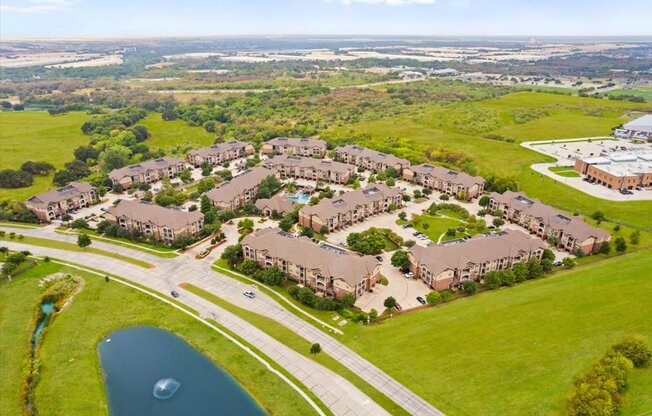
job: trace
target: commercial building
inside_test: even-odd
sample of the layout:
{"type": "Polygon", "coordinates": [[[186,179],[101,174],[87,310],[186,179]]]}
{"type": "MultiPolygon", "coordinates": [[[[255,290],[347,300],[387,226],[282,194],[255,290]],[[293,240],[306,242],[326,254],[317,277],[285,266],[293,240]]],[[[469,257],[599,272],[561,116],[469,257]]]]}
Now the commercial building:
{"type": "Polygon", "coordinates": [[[259,186],[262,180],[270,176],[278,176],[276,170],[263,167],[257,167],[246,171],[205,194],[214,206],[222,210],[228,210],[233,211],[243,207],[246,203],[255,201],[259,186]]]}
{"type": "Polygon", "coordinates": [[[360,256],[351,252],[326,244],[316,244],[306,237],[296,237],[292,234],[284,232],[277,228],[261,229],[246,236],[242,241],[243,258],[254,260],[263,268],[277,267],[285,273],[288,278],[310,287],[317,292],[340,299],[348,294],[356,298],[372,288],[377,282],[380,277],[380,263],[372,256],[360,256]]]}
{"type": "Polygon", "coordinates": [[[287,194],[283,193],[279,193],[271,197],[272,198],[259,199],[255,202],[255,206],[266,216],[278,215],[282,216],[294,210],[298,205],[297,203],[289,199],[287,194]]]}
{"type": "Polygon", "coordinates": [[[26,207],[34,213],[40,221],[49,222],[61,215],[68,213],[72,210],[87,207],[98,202],[98,196],[96,188],[87,183],[81,182],[73,182],[63,187],[30,197],[25,203],[26,207]]]}
{"type": "Polygon", "coordinates": [[[334,150],[335,154],[335,160],[352,164],[356,166],[361,167],[376,173],[384,171],[389,167],[393,167],[401,174],[404,168],[410,166],[410,163],[407,159],[399,158],[393,155],[380,152],[370,149],[354,145],[348,145],[339,147],[334,150]]]}
{"type": "Polygon", "coordinates": [[[305,227],[309,227],[318,233],[323,226],[327,226],[329,232],[363,221],[370,216],[389,211],[393,207],[394,209],[402,207],[402,191],[398,188],[391,188],[383,184],[371,184],[365,189],[360,188],[342,195],[336,195],[332,199],[324,198],[317,204],[313,206],[305,206],[299,210],[299,224],[305,227]]]}
{"type": "Polygon", "coordinates": [[[185,165],[182,159],[170,157],[165,157],[131,165],[111,171],[108,176],[114,184],[120,184],[123,189],[129,189],[136,183],[151,183],[159,181],[166,177],[173,177],[180,173],[185,169],[185,165]]]}
{"type": "Polygon", "coordinates": [[[581,174],[586,176],[590,182],[595,182],[608,188],[620,190],[625,189],[630,190],[639,187],[652,187],[652,153],[614,153],[591,158],[579,159],[575,161],[574,169],[581,174]]]}
{"type": "Polygon", "coordinates": [[[281,175],[291,178],[298,178],[335,183],[340,184],[345,184],[354,175],[356,170],[355,166],[335,161],[296,156],[284,155],[274,157],[265,161],[263,165],[277,169],[281,175]]]}
{"type": "Polygon", "coordinates": [[[615,137],[623,138],[641,140],[652,140],[652,114],[647,114],[628,123],[625,123],[621,129],[615,129],[615,137]]]}
{"type": "Polygon", "coordinates": [[[490,193],[490,200],[487,208],[491,211],[502,211],[502,218],[518,225],[535,235],[550,242],[557,247],[572,253],[578,250],[585,254],[596,253],[605,242],[610,240],[610,234],[600,228],[589,225],[578,216],[570,216],[555,209],[533,198],[528,198],[521,192],[508,191],[502,194],[496,193],[490,193]]]}
{"type": "Polygon", "coordinates": [[[470,175],[439,166],[435,166],[428,164],[423,164],[404,168],[402,177],[406,180],[430,189],[453,196],[465,195],[469,198],[475,198],[481,196],[484,191],[485,181],[482,177],[470,175]]]}
{"type": "Polygon", "coordinates": [[[261,148],[261,153],[269,155],[270,154],[284,154],[311,157],[325,157],[327,150],[327,146],[325,141],[319,139],[305,138],[286,138],[278,137],[270,140],[264,143],[261,148]]]}
{"type": "Polygon", "coordinates": [[[115,206],[110,207],[104,215],[105,219],[109,222],[118,225],[126,230],[139,230],[143,235],[166,243],[170,243],[183,236],[194,237],[200,236],[204,230],[204,215],[199,211],[188,212],[173,208],[166,208],[151,203],[134,200],[122,200],[115,206]]]}
{"type": "Polygon", "coordinates": [[[532,237],[525,233],[517,230],[509,230],[489,235],[477,235],[469,240],[447,245],[434,245],[427,247],[416,245],[409,249],[410,270],[434,290],[456,289],[466,280],[481,281],[488,272],[511,269],[516,263],[523,263],[533,258],[541,259],[546,244],[540,239],[532,237]]]}
{"type": "Polygon", "coordinates": [[[199,167],[207,164],[212,166],[221,165],[226,162],[232,160],[246,157],[255,153],[255,149],[253,145],[247,142],[235,141],[221,143],[187,152],[188,162],[194,166],[199,167]]]}

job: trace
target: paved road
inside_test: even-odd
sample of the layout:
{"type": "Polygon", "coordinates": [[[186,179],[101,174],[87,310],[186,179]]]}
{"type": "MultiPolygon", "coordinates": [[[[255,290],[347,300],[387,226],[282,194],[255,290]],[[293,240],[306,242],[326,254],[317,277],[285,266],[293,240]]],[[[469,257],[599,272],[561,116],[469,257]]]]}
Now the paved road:
{"type": "MultiPolygon", "coordinates": [[[[331,336],[290,312],[269,296],[259,292],[254,300],[242,296],[242,291],[248,286],[234,279],[211,270],[210,261],[198,260],[188,254],[171,259],[165,259],[125,247],[94,241],[93,247],[137,258],[154,265],[154,269],[146,269],[115,259],[103,256],[28,245],[11,241],[2,244],[14,249],[27,249],[36,254],[45,255],[107,271],[133,281],[163,294],[169,294],[171,290],[179,291],[178,284],[184,282],[191,283],[223,298],[233,304],[276,320],[311,343],[319,342],[323,352],[331,356],[386,395],[412,415],[444,415],[440,411],[331,336]]],[[[182,295],[178,300],[209,317],[214,313],[217,322],[257,347],[269,357],[277,362],[308,387],[337,415],[376,415],[387,414],[382,408],[344,379],[290,349],[233,314],[185,291],[181,291],[182,295]]],[[[77,237],[55,233],[52,226],[33,230],[19,230],[21,234],[74,243],[77,237]]],[[[0,227],[12,231],[18,230],[0,227]]]]}

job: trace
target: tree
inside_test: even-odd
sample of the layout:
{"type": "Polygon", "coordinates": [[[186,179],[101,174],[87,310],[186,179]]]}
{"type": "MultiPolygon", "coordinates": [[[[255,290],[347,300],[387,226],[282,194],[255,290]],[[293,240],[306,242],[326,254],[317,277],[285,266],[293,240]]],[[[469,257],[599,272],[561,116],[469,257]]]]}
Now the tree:
{"type": "Polygon", "coordinates": [[[30,173],[18,170],[5,169],[0,171],[0,188],[13,189],[31,186],[33,182],[33,178],[30,173]]]}
{"type": "Polygon", "coordinates": [[[545,248],[542,255],[542,259],[556,260],[555,259],[555,255],[553,251],[549,249],[545,248]]]}
{"type": "Polygon", "coordinates": [[[386,183],[387,186],[392,187],[396,185],[394,178],[391,178],[391,177],[387,179],[385,183],[386,183]]]}
{"type": "Polygon", "coordinates": [[[601,244],[599,251],[602,254],[608,255],[611,251],[611,243],[608,241],[606,241],[601,244]]]}
{"type": "Polygon", "coordinates": [[[343,306],[347,308],[353,307],[355,303],[355,299],[353,295],[347,293],[341,300],[343,306]]]}
{"type": "Polygon", "coordinates": [[[301,234],[303,236],[305,236],[309,238],[313,238],[314,236],[314,231],[312,228],[308,227],[303,227],[301,234]]]}
{"type": "Polygon", "coordinates": [[[401,250],[396,250],[393,254],[391,258],[391,262],[392,266],[402,269],[404,269],[408,267],[410,263],[409,258],[406,252],[401,250]]]}
{"type": "Polygon", "coordinates": [[[77,243],[78,246],[83,248],[84,247],[90,246],[92,242],[91,238],[86,234],[81,234],[78,236],[77,243]]]}
{"type": "Polygon", "coordinates": [[[314,343],[313,345],[312,343],[310,350],[310,354],[315,355],[320,353],[321,351],[321,347],[319,343],[314,343]]]}
{"type": "Polygon", "coordinates": [[[600,211],[595,211],[592,215],[591,213],[591,218],[595,220],[599,224],[603,221],[607,220],[606,219],[606,217],[604,213],[600,211]]]}
{"type": "Polygon", "coordinates": [[[26,161],[21,166],[21,170],[30,174],[35,175],[42,176],[46,176],[56,169],[52,164],[45,162],[38,162],[26,161]]]}
{"type": "Polygon", "coordinates": [[[14,263],[10,262],[5,262],[2,266],[1,272],[6,275],[11,275],[18,267],[18,265],[14,263]]]}
{"type": "Polygon", "coordinates": [[[254,223],[252,219],[246,218],[241,220],[240,220],[237,225],[238,230],[250,230],[254,228],[254,223]]]}
{"type": "Polygon", "coordinates": [[[643,339],[639,337],[630,336],[624,339],[620,342],[612,347],[613,351],[618,352],[631,361],[636,368],[640,368],[647,367],[652,360],[652,352],[643,339]]]}
{"type": "Polygon", "coordinates": [[[376,309],[372,308],[369,312],[368,317],[369,322],[373,322],[377,321],[378,317],[378,312],[376,309]]]}
{"type": "Polygon", "coordinates": [[[437,304],[442,301],[442,297],[440,293],[437,291],[430,291],[426,296],[426,301],[428,304],[433,306],[437,304]]]}
{"type": "Polygon", "coordinates": [[[570,257],[564,257],[562,261],[562,265],[566,268],[568,269],[573,268],[576,264],[575,260],[570,257]]]}
{"type": "Polygon", "coordinates": [[[500,274],[498,271],[489,271],[484,278],[485,283],[490,289],[494,290],[499,288],[502,286],[502,282],[500,274]]]}
{"type": "Polygon", "coordinates": [[[478,203],[480,206],[485,207],[489,204],[490,199],[488,196],[484,195],[479,199],[478,203]]]}
{"type": "Polygon", "coordinates": [[[124,146],[115,145],[107,149],[99,155],[99,159],[102,166],[104,170],[109,171],[123,167],[127,165],[131,156],[131,150],[124,146]]]}
{"type": "Polygon", "coordinates": [[[226,247],[221,256],[221,259],[225,260],[232,268],[236,265],[241,255],[242,251],[242,247],[239,243],[234,245],[231,245],[226,247]]]}
{"type": "Polygon", "coordinates": [[[323,224],[320,228],[319,233],[320,234],[323,236],[327,234],[328,234],[329,231],[328,226],[324,225],[323,224]]]}
{"type": "Polygon", "coordinates": [[[390,296],[385,299],[383,304],[385,308],[386,308],[390,309],[395,307],[397,303],[396,299],[394,297],[390,296]]]}
{"type": "Polygon", "coordinates": [[[262,272],[261,280],[265,283],[269,285],[276,286],[280,285],[285,279],[285,275],[282,270],[275,266],[262,272]]]}
{"type": "Polygon", "coordinates": [[[640,231],[638,230],[636,230],[632,232],[630,236],[630,243],[633,245],[638,245],[640,241],[640,231]]]}
{"type": "Polygon", "coordinates": [[[61,219],[63,222],[67,222],[71,221],[73,217],[70,214],[66,213],[62,215],[61,219]]]}
{"type": "Polygon", "coordinates": [[[515,277],[515,281],[518,283],[526,280],[528,275],[528,269],[526,264],[522,263],[517,263],[512,267],[512,271],[514,272],[515,277]]]}
{"type": "Polygon", "coordinates": [[[542,268],[539,260],[535,258],[531,258],[527,263],[528,273],[528,279],[534,279],[539,277],[543,274],[543,270],[542,268]]]}
{"type": "Polygon", "coordinates": [[[552,260],[547,258],[543,258],[540,262],[541,267],[543,272],[546,273],[550,273],[554,268],[554,264],[552,260]]]}
{"type": "Polygon", "coordinates": [[[506,286],[510,287],[514,285],[516,283],[515,279],[515,275],[513,271],[508,269],[509,270],[504,270],[500,272],[500,277],[503,285],[506,286]]]}
{"type": "Polygon", "coordinates": [[[625,237],[620,236],[615,239],[614,244],[617,252],[622,253],[626,251],[627,249],[627,244],[624,238],[625,237]]]}
{"type": "Polygon", "coordinates": [[[499,218],[494,218],[492,222],[492,223],[495,227],[499,227],[503,225],[504,225],[505,221],[503,219],[499,218]]]}
{"type": "Polygon", "coordinates": [[[6,258],[8,254],[9,250],[8,247],[3,246],[1,247],[0,248],[0,253],[2,253],[5,257],[6,258]]]}
{"type": "Polygon", "coordinates": [[[89,226],[86,220],[82,218],[79,218],[74,220],[69,224],[71,228],[76,229],[87,229],[90,227],[89,226]]]}
{"type": "Polygon", "coordinates": [[[246,275],[251,276],[255,275],[260,269],[260,268],[259,264],[255,261],[250,259],[245,259],[239,267],[240,272],[241,272],[246,275]]]}
{"type": "Polygon", "coordinates": [[[398,218],[403,221],[407,221],[407,216],[406,212],[402,211],[398,214],[398,218]]]}
{"type": "Polygon", "coordinates": [[[468,296],[470,296],[476,293],[477,289],[477,283],[471,280],[467,280],[462,283],[462,291],[468,296]]]}

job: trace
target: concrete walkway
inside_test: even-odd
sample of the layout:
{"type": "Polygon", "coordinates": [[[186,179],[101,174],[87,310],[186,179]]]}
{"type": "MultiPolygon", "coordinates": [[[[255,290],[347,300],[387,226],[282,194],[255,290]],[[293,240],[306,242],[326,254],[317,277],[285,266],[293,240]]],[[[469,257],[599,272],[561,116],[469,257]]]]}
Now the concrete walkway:
{"type": "MultiPolygon", "coordinates": [[[[128,248],[95,241],[93,247],[140,259],[154,265],[154,269],[145,269],[113,258],[97,255],[29,245],[11,241],[2,243],[12,249],[23,250],[27,249],[36,254],[53,257],[101,270],[105,270],[167,295],[173,290],[179,291],[178,284],[186,282],[198,286],[236,305],[276,320],[311,343],[320,343],[323,352],[331,356],[398,404],[412,415],[443,415],[441,412],[366,360],[329,335],[290,312],[273,299],[261,292],[256,291],[256,298],[252,300],[243,296],[241,292],[252,287],[222,274],[212,271],[210,262],[199,260],[187,254],[171,259],[166,259],[128,248]]],[[[332,402],[331,410],[338,414],[363,415],[387,414],[378,405],[341,377],[332,374],[328,377],[321,374],[320,384],[306,385],[327,404],[332,402]],[[345,384],[345,389],[335,389],[345,384]],[[339,398],[336,402],[331,397],[339,398]]],[[[182,290],[179,301],[205,314],[215,313],[218,317],[217,322],[252,344],[266,347],[260,350],[274,360],[287,347],[270,337],[263,339],[259,329],[224,310],[207,302],[200,311],[201,302],[197,297],[182,290]]],[[[296,357],[288,352],[279,363],[299,379],[305,378],[304,370],[306,358],[295,353],[296,357]]],[[[20,229],[21,234],[75,243],[77,238],[56,233],[51,226],[35,230],[20,229]]]]}

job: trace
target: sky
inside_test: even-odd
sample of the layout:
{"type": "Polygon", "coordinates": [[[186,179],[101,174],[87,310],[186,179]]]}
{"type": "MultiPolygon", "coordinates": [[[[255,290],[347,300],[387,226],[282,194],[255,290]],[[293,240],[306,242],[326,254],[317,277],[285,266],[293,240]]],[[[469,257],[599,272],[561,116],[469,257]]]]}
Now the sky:
{"type": "Polygon", "coordinates": [[[54,37],[73,36],[107,37],[124,36],[209,36],[294,34],[379,35],[531,36],[562,35],[582,36],[599,35],[643,35],[652,37],[652,0],[183,0],[0,0],[0,36],[54,37]]]}

